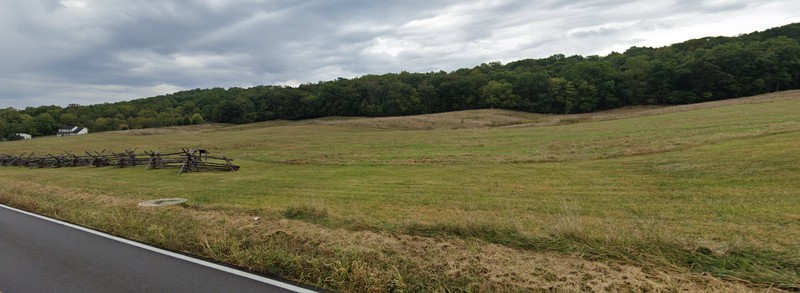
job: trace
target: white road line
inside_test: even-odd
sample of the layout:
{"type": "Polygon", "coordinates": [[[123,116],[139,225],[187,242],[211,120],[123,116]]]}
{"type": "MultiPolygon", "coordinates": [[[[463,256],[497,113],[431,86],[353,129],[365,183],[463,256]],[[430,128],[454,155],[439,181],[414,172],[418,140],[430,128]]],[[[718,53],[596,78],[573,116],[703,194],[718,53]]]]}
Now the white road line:
{"type": "Polygon", "coordinates": [[[0,207],[44,220],[99,236],[116,241],[144,249],[154,252],[200,265],[243,277],[299,293],[315,293],[315,291],[263,277],[250,273],[230,268],[206,261],[190,257],[133,241],[79,226],[43,216],[15,208],[0,204],[0,207]]]}

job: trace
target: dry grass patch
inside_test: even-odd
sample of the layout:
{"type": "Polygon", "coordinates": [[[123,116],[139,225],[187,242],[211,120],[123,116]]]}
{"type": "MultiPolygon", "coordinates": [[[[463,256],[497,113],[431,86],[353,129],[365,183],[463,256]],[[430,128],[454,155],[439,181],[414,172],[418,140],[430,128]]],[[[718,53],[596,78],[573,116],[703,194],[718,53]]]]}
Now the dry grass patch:
{"type": "Polygon", "coordinates": [[[469,129],[493,127],[530,123],[548,116],[548,115],[537,114],[505,110],[474,110],[396,117],[363,118],[329,121],[320,121],[319,123],[323,125],[329,125],[378,129],[407,130],[438,130],[469,129]]]}
{"type": "Polygon", "coordinates": [[[212,131],[221,128],[225,127],[225,124],[199,124],[201,125],[183,126],[166,127],[158,128],[135,129],[120,131],[116,133],[131,135],[156,135],[173,134],[191,132],[197,133],[198,132],[203,132],[212,131]]]}
{"type": "Polygon", "coordinates": [[[728,106],[764,103],[768,103],[780,101],[794,100],[800,98],[800,90],[794,90],[765,94],[756,96],[732,99],[674,106],[634,106],[582,114],[552,115],[542,117],[531,123],[509,125],[505,127],[535,127],[565,125],[579,123],[593,122],[624,119],[690,111],[704,109],[710,109],[728,106]]]}
{"type": "MultiPolygon", "coordinates": [[[[73,198],[69,190],[35,184],[8,183],[0,191],[0,201],[82,225],[95,226],[113,234],[223,261],[252,270],[274,274],[330,289],[348,292],[388,292],[455,291],[492,292],[537,291],[634,291],[643,292],[706,291],[747,292],[761,289],[728,282],[678,269],[646,268],[614,261],[591,261],[576,255],[515,249],[471,238],[428,237],[379,232],[332,229],[302,221],[281,219],[268,211],[258,211],[254,214],[223,210],[196,209],[192,207],[139,208],[131,201],[110,200],[105,197],[76,192],[73,198]],[[102,208],[103,213],[98,214],[79,211],[102,208]]],[[[316,219],[328,216],[320,207],[302,206],[287,209],[283,214],[316,219]]]]}

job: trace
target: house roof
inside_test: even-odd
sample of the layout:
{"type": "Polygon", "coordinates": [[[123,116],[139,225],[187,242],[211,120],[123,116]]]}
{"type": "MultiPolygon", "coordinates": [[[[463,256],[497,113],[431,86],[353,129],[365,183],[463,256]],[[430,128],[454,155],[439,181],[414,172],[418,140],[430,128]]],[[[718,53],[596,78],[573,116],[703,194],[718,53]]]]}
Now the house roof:
{"type": "Polygon", "coordinates": [[[84,127],[70,126],[66,126],[59,128],[58,132],[63,133],[77,133],[85,129],[84,127]]]}

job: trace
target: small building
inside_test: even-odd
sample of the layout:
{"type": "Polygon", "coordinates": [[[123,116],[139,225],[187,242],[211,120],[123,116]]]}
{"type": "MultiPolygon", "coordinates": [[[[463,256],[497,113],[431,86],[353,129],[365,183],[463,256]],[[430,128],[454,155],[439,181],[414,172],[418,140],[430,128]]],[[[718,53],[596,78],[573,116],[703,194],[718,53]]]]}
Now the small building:
{"type": "Polygon", "coordinates": [[[61,137],[64,136],[68,136],[81,135],[88,134],[88,129],[83,127],[73,126],[65,126],[67,127],[63,127],[58,130],[57,136],[61,137]]]}
{"type": "Polygon", "coordinates": [[[32,136],[30,134],[22,133],[16,133],[15,135],[19,137],[24,140],[28,140],[32,139],[32,136]]]}

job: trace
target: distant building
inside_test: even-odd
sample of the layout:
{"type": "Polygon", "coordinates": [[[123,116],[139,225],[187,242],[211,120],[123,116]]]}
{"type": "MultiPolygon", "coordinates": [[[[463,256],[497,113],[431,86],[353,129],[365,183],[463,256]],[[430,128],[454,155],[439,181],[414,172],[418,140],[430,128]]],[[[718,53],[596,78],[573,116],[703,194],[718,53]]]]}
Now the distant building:
{"type": "Polygon", "coordinates": [[[22,133],[16,133],[16,136],[20,137],[21,139],[26,140],[32,139],[32,136],[30,134],[22,133]]]}
{"type": "Polygon", "coordinates": [[[58,137],[66,136],[81,135],[88,134],[88,129],[83,127],[73,126],[67,126],[59,129],[57,135],[58,137]]]}

